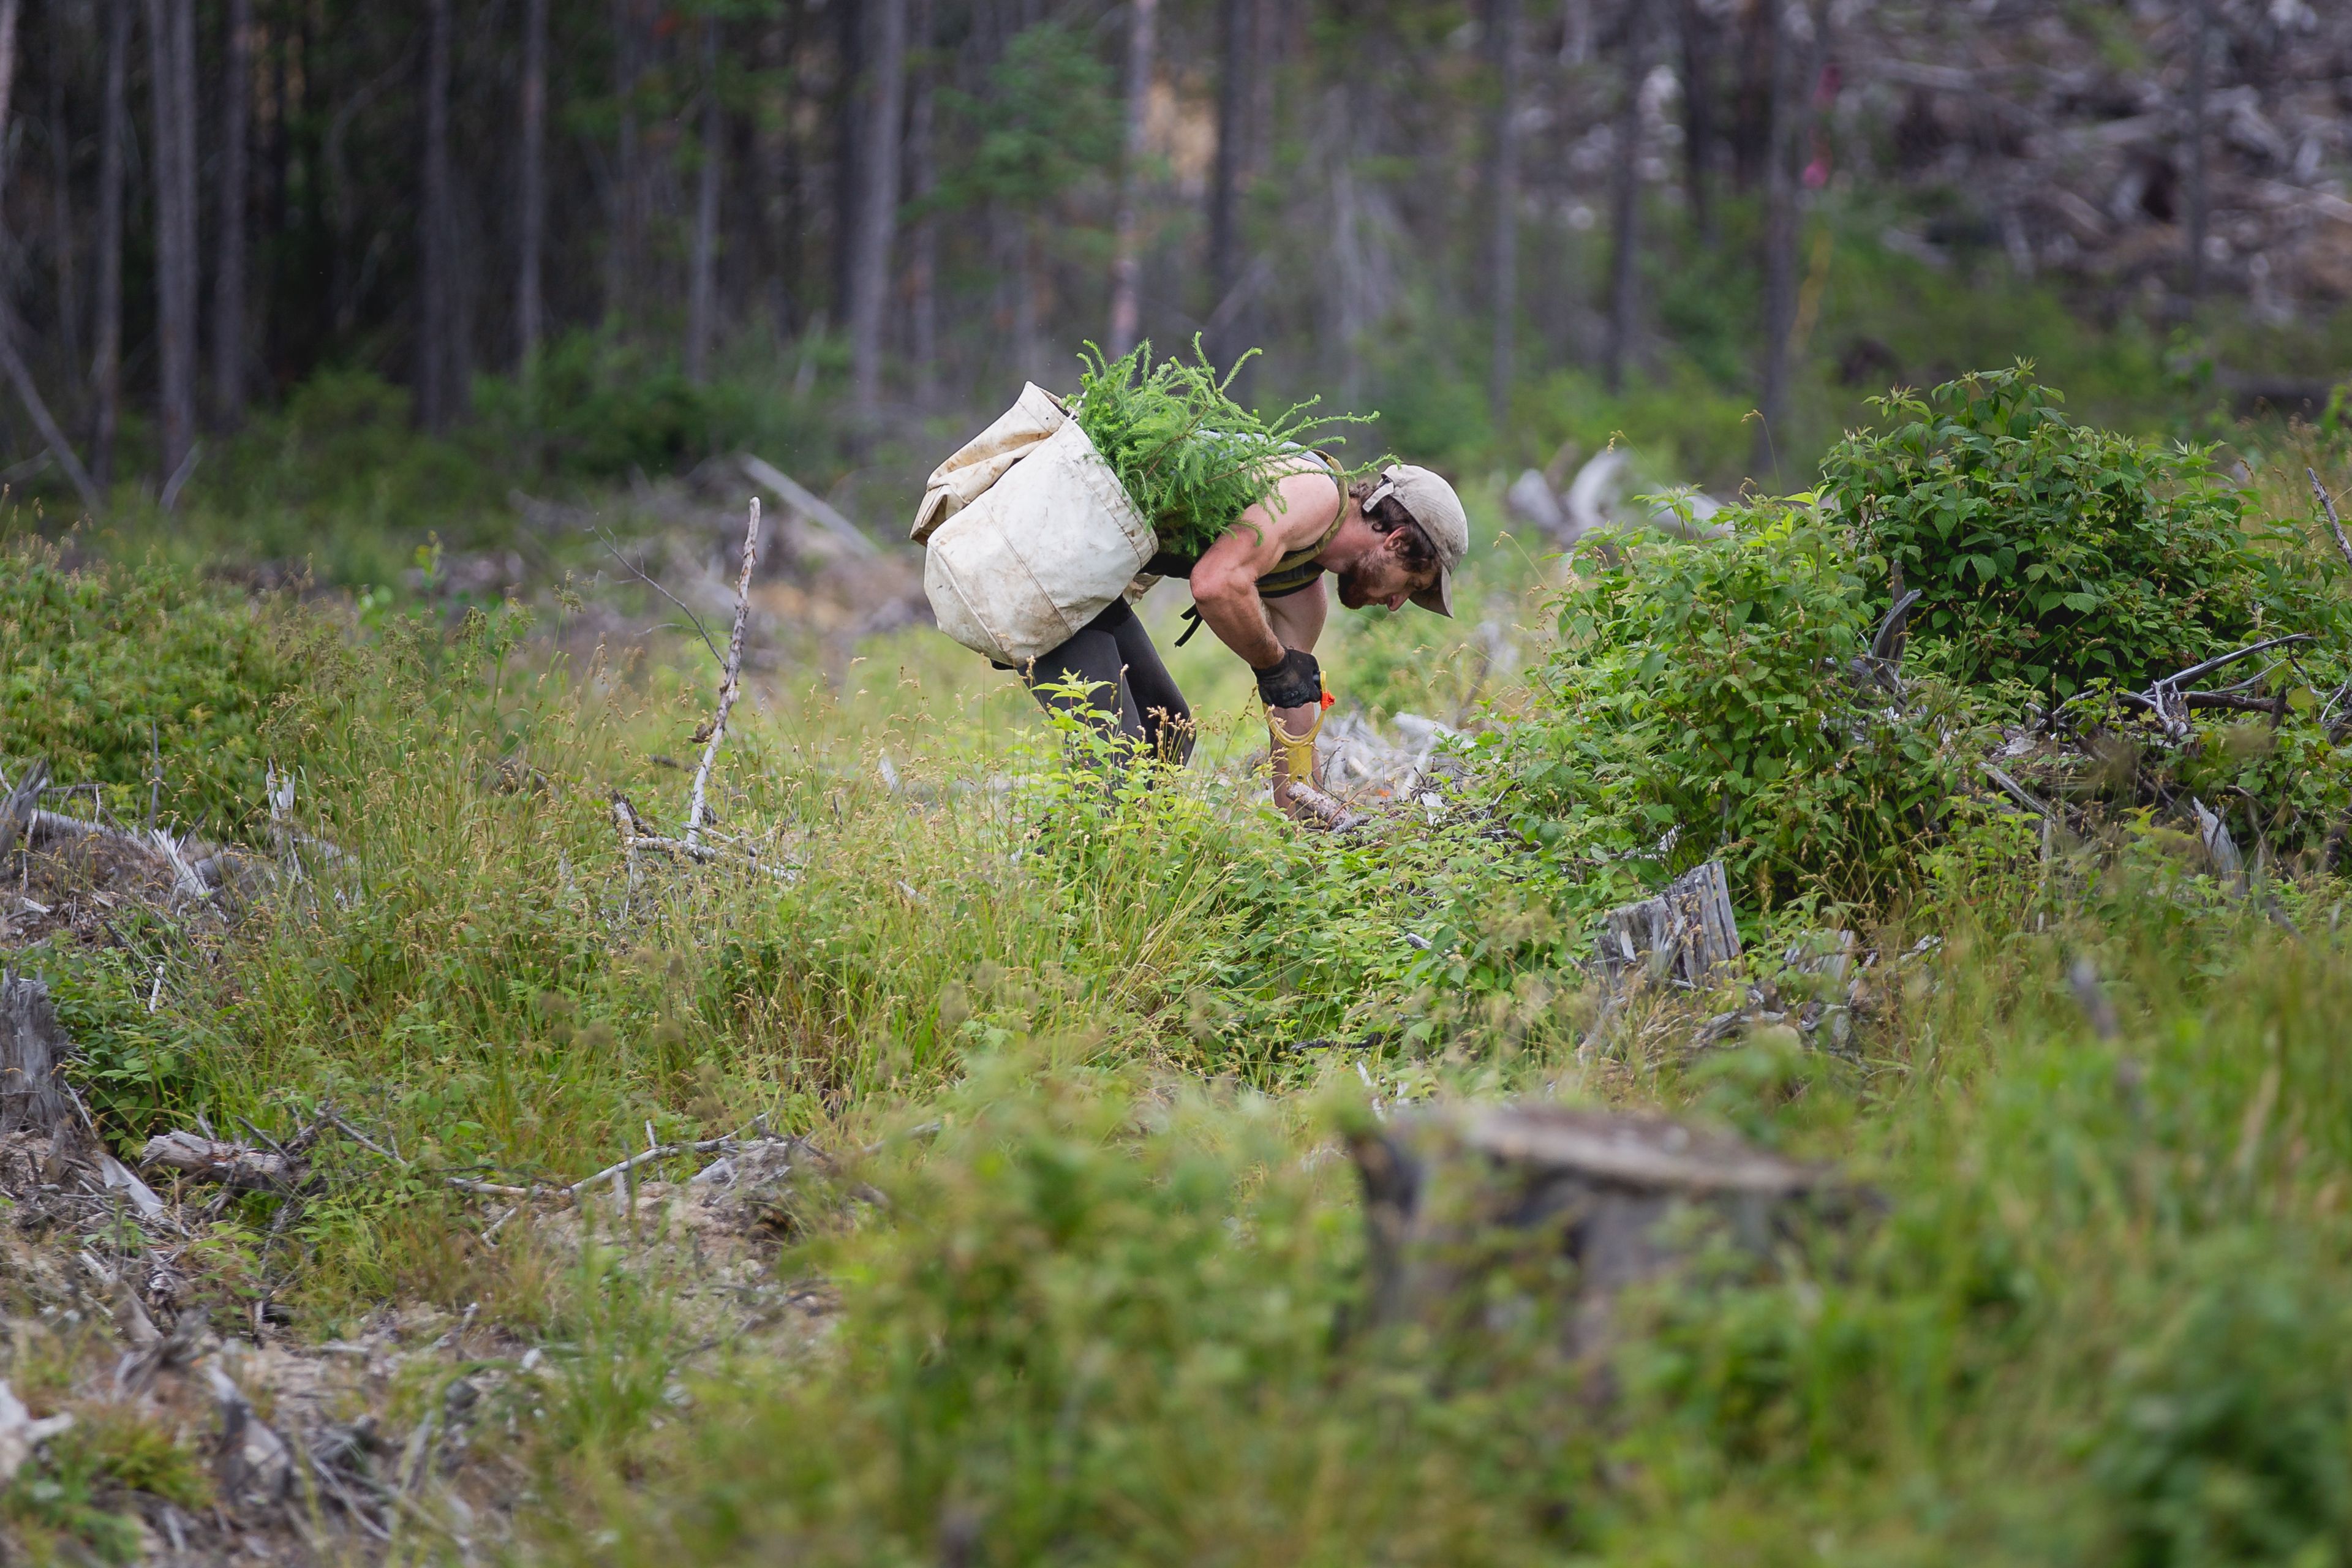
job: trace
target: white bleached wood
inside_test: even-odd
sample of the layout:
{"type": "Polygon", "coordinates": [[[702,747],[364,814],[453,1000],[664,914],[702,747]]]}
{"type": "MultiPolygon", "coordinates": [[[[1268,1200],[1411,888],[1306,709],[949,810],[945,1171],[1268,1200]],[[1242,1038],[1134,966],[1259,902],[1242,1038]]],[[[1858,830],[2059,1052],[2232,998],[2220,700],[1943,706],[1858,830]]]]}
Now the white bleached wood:
{"type": "Polygon", "coordinates": [[[761,513],[760,500],[753,497],[749,503],[747,526],[737,587],[736,610],[722,679],[716,716],[693,782],[684,845],[690,852],[698,847],[707,808],[707,784],[727,731],[728,722],[740,690],[740,671],[749,609],[749,588],[756,559],[761,513]]]}

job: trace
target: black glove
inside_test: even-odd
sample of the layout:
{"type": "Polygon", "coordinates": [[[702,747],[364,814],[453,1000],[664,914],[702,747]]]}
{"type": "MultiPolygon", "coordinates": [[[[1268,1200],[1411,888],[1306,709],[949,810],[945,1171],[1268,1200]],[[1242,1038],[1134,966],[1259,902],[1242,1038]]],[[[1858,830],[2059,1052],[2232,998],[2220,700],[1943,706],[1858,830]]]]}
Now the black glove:
{"type": "Polygon", "coordinates": [[[1320,703],[1323,692],[1318,663],[1310,653],[1290,648],[1278,663],[1257,670],[1257,685],[1262,698],[1268,707],[1279,709],[1304,707],[1320,703]]]}

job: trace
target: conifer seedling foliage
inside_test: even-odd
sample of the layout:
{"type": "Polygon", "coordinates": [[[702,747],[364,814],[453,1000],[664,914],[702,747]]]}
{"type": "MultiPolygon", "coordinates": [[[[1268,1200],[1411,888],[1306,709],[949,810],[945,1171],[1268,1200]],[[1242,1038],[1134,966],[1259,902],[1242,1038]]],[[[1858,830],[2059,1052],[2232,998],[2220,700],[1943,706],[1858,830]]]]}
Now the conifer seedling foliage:
{"type": "Polygon", "coordinates": [[[1270,498],[1276,482],[1315,447],[1340,445],[1333,427],[1370,421],[1354,415],[1313,416],[1318,398],[1295,404],[1270,419],[1244,407],[1229,395],[1233,379],[1256,350],[1249,350],[1220,378],[1196,335],[1191,361],[1173,356],[1152,364],[1149,341],[1113,362],[1093,342],[1086,343],[1076,418],[1169,552],[1195,557],[1206,552],[1248,508],[1270,498]]]}

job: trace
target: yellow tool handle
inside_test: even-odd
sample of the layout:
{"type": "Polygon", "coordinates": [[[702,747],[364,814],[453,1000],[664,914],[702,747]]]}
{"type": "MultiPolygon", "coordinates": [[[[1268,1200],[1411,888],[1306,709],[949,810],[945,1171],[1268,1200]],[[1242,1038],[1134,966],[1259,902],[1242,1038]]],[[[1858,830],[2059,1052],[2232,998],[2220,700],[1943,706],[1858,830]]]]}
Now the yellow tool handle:
{"type": "Polygon", "coordinates": [[[1314,777],[1315,744],[1329,710],[1319,708],[1313,722],[1303,735],[1292,736],[1270,709],[1266,717],[1275,749],[1285,756],[1289,780],[1311,784],[1314,777]]]}

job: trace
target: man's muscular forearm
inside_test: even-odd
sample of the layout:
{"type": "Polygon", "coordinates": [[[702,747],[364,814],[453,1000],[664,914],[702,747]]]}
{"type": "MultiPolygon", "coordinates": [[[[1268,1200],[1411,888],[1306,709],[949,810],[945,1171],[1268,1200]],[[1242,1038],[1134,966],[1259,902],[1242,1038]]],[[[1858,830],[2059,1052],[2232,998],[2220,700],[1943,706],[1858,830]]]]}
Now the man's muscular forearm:
{"type": "Polygon", "coordinates": [[[1245,570],[1210,571],[1205,565],[1193,575],[1192,584],[1195,603],[1203,620],[1216,637],[1255,669],[1264,669],[1279,663],[1286,651],[1271,623],[1256,592],[1255,573],[1245,570]]]}

